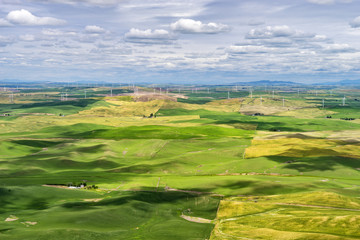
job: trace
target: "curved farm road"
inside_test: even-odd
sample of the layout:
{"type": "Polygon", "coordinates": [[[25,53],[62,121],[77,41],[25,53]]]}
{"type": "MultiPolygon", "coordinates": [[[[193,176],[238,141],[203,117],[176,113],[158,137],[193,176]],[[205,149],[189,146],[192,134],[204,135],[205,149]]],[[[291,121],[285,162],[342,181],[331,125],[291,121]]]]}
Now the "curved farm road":
{"type": "Polygon", "coordinates": [[[186,220],[191,222],[202,223],[213,223],[213,220],[205,219],[206,218],[195,217],[189,216],[182,214],[180,217],[186,220]]]}

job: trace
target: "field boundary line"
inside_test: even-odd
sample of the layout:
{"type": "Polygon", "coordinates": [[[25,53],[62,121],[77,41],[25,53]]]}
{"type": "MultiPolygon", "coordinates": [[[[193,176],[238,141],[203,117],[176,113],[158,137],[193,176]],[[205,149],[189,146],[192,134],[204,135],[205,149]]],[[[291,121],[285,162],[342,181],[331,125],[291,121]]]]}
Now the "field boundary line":
{"type": "Polygon", "coordinates": [[[359,211],[360,213],[360,209],[343,208],[327,206],[315,205],[300,204],[292,203],[275,203],[273,204],[280,205],[297,206],[301,207],[305,207],[320,208],[335,209],[339,210],[352,211],[359,211]]]}

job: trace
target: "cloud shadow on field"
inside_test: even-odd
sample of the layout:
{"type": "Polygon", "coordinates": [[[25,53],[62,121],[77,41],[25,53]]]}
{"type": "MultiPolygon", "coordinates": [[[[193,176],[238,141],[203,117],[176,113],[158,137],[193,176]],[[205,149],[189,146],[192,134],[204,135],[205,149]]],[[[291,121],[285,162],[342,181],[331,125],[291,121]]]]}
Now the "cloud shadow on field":
{"type": "Polygon", "coordinates": [[[360,163],[359,159],[346,157],[334,156],[307,157],[294,157],[274,156],[270,156],[272,157],[267,157],[269,160],[283,164],[282,169],[289,169],[296,170],[300,172],[323,171],[335,171],[337,166],[342,166],[353,169],[360,168],[360,163]]]}
{"type": "Polygon", "coordinates": [[[301,132],[304,130],[302,129],[293,127],[289,127],[288,125],[281,122],[266,122],[268,123],[257,121],[251,121],[227,120],[224,120],[220,121],[216,121],[215,124],[229,124],[227,125],[236,124],[248,124],[257,125],[257,130],[264,130],[273,131],[278,132],[276,131],[295,132],[301,132]]]}
{"type": "Polygon", "coordinates": [[[196,192],[217,193],[219,189],[229,189],[233,191],[234,190],[245,188],[248,188],[253,186],[256,185],[256,181],[242,180],[235,180],[233,181],[221,181],[214,183],[210,186],[205,186],[190,188],[182,189],[196,192]]]}
{"type": "Polygon", "coordinates": [[[125,196],[113,198],[105,199],[99,202],[71,202],[63,204],[62,207],[75,210],[84,210],[95,207],[110,206],[114,206],[123,205],[135,201],[146,203],[155,204],[170,203],[185,199],[195,198],[199,196],[198,194],[187,193],[183,192],[156,192],[154,188],[153,191],[141,191],[127,192],[125,196]]]}

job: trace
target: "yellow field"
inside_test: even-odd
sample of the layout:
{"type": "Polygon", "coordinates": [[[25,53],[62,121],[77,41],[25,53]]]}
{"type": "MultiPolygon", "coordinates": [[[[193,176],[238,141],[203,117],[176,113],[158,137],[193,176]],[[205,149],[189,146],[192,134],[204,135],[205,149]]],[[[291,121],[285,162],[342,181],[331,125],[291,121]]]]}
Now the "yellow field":
{"type": "Polygon", "coordinates": [[[333,140],[341,140],[351,142],[355,142],[360,141],[360,130],[345,130],[341,131],[319,131],[303,132],[299,133],[293,132],[277,132],[261,131],[257,131],[257,133],[254,138],[256,140],[267,140],[285,138],[321,138],[333,140]]]}
{"type": "Polygon", "coordinates": [[[79,112],[79,115],[84,115],[108,117],[113,116],[117,117],[140,116],[149,116],[151,113],[154,114],[161,108],[164,103],[164,100],[157,100],[146,102],[139,102],[119,101],[109,100],[108,102],[113,104],[113,106],[107,107],[95,107],[89,110],[86,110],[79,112]]]}
{"type": "Polygon", "coordinates": [[[360,221],[360,203],[358,199],[349,197],[345,197],[331,192],[311,192],[307,193],[288,194],[271,196],[249,197],[232,197],[221,201],[216,220],[216,225],[212,233],[211,240],[226,239],[282,239],[286,240],[291,239],[357,239],[360,235],[358,228],[360,221]]]}
{"type": "Polygon", "coordinates": [[[251,146],[246,149],[246,158],[253,158],[267,156],[275,156],[298,157],[321,156],[349,156],[360,157],[360,143],[350,145],[343,141],[339,140],[320,139],[282,138],[278,139],[266,140],[253,140],[251,146]]]}
{"type": "Polygon", "coordinates": [[[275,114],[275,115],[280,116],[288,116],[293,117],[306,119],[313,118],[322,117],[322,116],[334,114],[336,112],[330,111],[325,111],[327,110],[321,111],[320,112],[318,108],[303,108],[301,109],[295,109],[290,111],[286,111],[275,114]]]}
{"type": "Polygon", "coordinates": [[[277,99],[267,98],[262,98],[262,101],[259,97],[253,98],[246,98],[242,99],[240,108],[240,112],[245,114],[249,114],[260,113],[265,115],[269,115],[286,114],[287,112],[296,111],[299,109],[310,107],[314,107],[314,104],[305,103],[304,101],[290,100],[285,100],[285,104],[283,106],[283,102],[281,98],[277,99]]]}

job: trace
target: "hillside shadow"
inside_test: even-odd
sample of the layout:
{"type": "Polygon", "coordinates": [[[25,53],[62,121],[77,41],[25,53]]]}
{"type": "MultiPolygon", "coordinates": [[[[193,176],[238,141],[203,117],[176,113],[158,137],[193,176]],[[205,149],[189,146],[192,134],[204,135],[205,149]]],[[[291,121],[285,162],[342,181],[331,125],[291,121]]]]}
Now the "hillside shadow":
{"type": "Polygon", "coordinates": [[[87,153],[95,153],[104,152],[105,148],[106,150],[107,145],[105,144],[97,144],[99,145],[95,145],[87,147],[81,147],[76,149],[76,152],[87,153]]]}
{"type": "Polygon", "coordinates": [[[323,171],[336,171],[336,166],[341,165],[350,168],[355,169],[360,168],[360,163],[359,159],[346,157],[334,156],[307,157],[301,157],[303,158],[295,157],[273,156],[267,157],[269,160],[283,164],[282,169],[289,169],[296,170],[300,172],[323,171]]]}
{"type": "Polygon", "coordinates": [[[253,186],[253,185],[257,183],[254,181],[242,180],[238,180],[240,181],[232,181],[228,183],[221,182],[213,185],[213,187],[192,188],[183,189],[186,190],[197,192],[213,192],[217,190],[219,188],[231,189],[232,190],[244,188],[253,186]]]}
{"type": "Polygon", "coordinates": [[[73,202],[65,203],[61,206],[65,208],[76,210],[85,210],[91,208],[107,206],[112,206],[110,205],[116,206],[123,205],[135,201],[146,203],[154,204],[171,203],[179,201],[184,199],[189,200],[189,199],[198,197],[198,195],[196,194],[181,192],[157,192],[153,188],[153,192],[149,191],[141,191],[125,193],[127,194],[127,196],[105,199],[99,202],[73,202]]]}
{"type": "Polygon", "coordinates": [[[33,147],[37,147],[41,148],[50,147],[60,144],[64,143],[66,141],[53,141],[35,140],[14,140],[11,142],[21,145],[33,147]]]}
{"type": "Polygon", "coordinates": [[[41,159],[36,156],[32,156],[30,160],[28,156],[27,156],[16,159],[11,162],[14,166],[18,166],[18,170],[22,169],[21,171],[16,171],[10,174],[11,176],[24,175],[30,175],[48,171],[60,170],[64,171],[65,170],[90,170],[96,168],[105,170],[117,168],[122,166],[122,165],[113,161],[104,159],[98,159],[91,161],[82,162],[82,161],[71,160],[70,157],[63,157],[65,156],[58,157],[53,155],[49,155],[51,156],[47,157],[41,159]],[[40,169],[27,169],[29,170],[23,169],[23,165],[24,166],[31,166],[32,168],[36,167],[40,169]]]}
{"type": "Polygon", "coordinates": [[[323,139],[319,137],[309,136],[304,134],[298,133],[293,133],[295,134],[278,135],[274,135],[266,138],[269,139],[275,139],[286,138],[290,138],[307,139],[323,139]]]}
{"type": "Polygon", "coordinates": [[[6,198],[12,195],[12,190],[7,188],[1,187],[0,188],[0,203],[6,199],[4,198],[6,198]]]}
{"type": "Polygon", "coordinates": [[[293,132],[302,132],[303,130],[304,129],[293,127],[289,127],[288,125],[281,122],[268,122],[254,121],[230,120],[222,120],[220,121],[216,121],[215,124],[225,124],[229,125],[238,124],[248,124],[257,125],[257,130],[264,130],[278,132],[278,131],[293,132]]]}
{"type": "Polygon", "coordinates": [[[13,203],[9,200],[9,196],[11,198],[13,195],[13,191],[10,189],[2,187],[0,187],[0,203],[1,207],[0,210],[0,214],[5,213],[7,211],[6,206],[7,206],[13,203]]]}
{"type": "Polygon", "coordinates": [[[69,105],[81,108],[87,107],[87,106],[96,103],[94,102],[98,102],[98,100],[92,99],[79,99],[81,100],[71,101],[54,101],[48,102],[34,103],[21,105],[17,108],[25,108],[44,107],[53,107],[60,106],[69,105]]]}
{"type": "Polygon", "coordinates": [[[305,186],[303,187],[299,187],[292,185],[286,185],[278,183],[267,182],[265,183],[260,183],[251,190],[257,195],[272,195],[276,194],[293,193],[304,191],[308,190],[309,189],[305,186]]]}
{"type": "Polygon", "coordinates": [[[48,208],[48,203],[45,198],[35,198],[37,199],[32,199],[30,203],[26,206],[26,209],[43,210],[48,208]]]}

